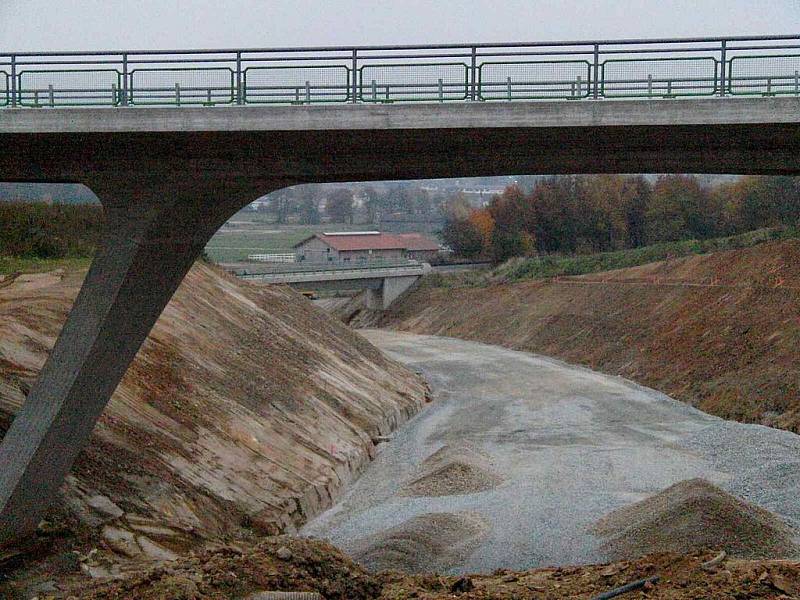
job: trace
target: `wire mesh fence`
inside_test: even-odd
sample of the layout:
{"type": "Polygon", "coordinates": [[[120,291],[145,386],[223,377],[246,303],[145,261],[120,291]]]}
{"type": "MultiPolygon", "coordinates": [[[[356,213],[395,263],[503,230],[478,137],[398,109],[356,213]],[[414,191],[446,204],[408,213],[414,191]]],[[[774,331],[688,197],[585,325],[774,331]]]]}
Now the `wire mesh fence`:
{"type": "Polygon", "coordinates": [[[735,95],[800,95],[800,55],[766,55],[762,56],[737,56],[730,59],[729,67],[728,92],[735,95]]]}
{"type": "Polygon", "coordinates": [[[283,66],[248,67],[243,72],[243,98],[245,103],[288,103],[303,104],[331,102],[348,102],[351,97],[351,87],[350,69],[343,65],[315,66],[292,65],[283,66]]]}
{"type": "Polygon", "coordinates": [[[421,64],[379,64],[362,66],[359,73],[358,98],[364,102],[381,102],[450,101],[467,99],[470,87],[469,68],[465,63],[425,63],[421,64]]]}
{"type": "Polygon", "coordinates": [[[151,68],[135,69],[131,71],[129,90],[130,103],[136,105],[201,105],[232,104],[235,100],[235,73],[233,69],[221,67],[202,67],[200,68],[151,68]]]}
{"type": "Polygon", "coordinates": [[[19,87],[17,91],[18,102],[22,106],[30,107],[85,106],[114,106],[118,104],[121,79],[119,71],[112,69],[70,69],[68,70],[35,70],[23,71],[18,74],[19,87]]]}
{"type": "Polygon", "coordinates": [[[516,62],[485,62],[479,65],[478,84],[478,94],[480,99],[485,100],[560,99],[575,99],[588,97],[590,93],[591,65],[588,61],[518,61],[516,62]]]}
{"type": "Polygon", "coordinates": [[[601,64],[600,83],[600,94],[605,97],[667,97],[690,96],[710,96],[719,92],[719,62],[713,57],[692,57],[683,58],[608,59],[601,64]]]}

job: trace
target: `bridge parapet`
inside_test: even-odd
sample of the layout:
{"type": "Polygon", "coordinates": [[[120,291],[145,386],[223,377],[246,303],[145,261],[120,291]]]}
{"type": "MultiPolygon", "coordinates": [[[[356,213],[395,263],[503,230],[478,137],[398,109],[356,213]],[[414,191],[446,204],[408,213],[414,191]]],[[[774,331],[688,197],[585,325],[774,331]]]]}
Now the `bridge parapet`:
{"type": "Polygon", "coordinates": [[[800,35],[775,36],[571,41],[555,42],[239,49],[0,53],[0,107],[30,108],[95,106],[116,107],[165,105],[184,106],[374,103],[613,99],[618,98],[669,99],[684,97],[754,95],[763,96],[800,95],[800,35]]]}

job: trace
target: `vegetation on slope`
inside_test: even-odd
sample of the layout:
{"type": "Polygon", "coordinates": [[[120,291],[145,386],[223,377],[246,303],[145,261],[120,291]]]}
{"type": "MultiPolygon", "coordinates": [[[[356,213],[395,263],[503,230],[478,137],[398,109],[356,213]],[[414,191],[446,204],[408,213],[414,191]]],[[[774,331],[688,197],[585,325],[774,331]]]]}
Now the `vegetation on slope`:
{"type": "Polygon", "coordinates": [[[776,227],[756,230],[733,236],[703,240],[692,239],[674,242],[664,242],[638,248],[584,255],[554,255],[526,258],[513,258],[488,271],[475,271],[451,274],[434,275],[426,278],[425,285],[434,287],[477,286],[541,279],[563,276],[581,275],[626,268],[687,256],[704,254],[721,251],[748,248],[767,242],[800,238],[800,229],[793,227],[776,227]]]}

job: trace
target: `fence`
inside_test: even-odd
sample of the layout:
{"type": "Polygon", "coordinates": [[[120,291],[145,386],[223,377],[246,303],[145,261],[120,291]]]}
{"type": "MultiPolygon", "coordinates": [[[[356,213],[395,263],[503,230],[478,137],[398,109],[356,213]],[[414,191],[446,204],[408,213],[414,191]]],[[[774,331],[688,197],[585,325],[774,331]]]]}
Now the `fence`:
{"type": "Polygon", "coordinates": [[[212,50],[0,53],[0,108],[171,106],[223,106],[227,105],[428,102],[635,99],[674,99],[683,97],[766,96],[800,96],[800,35],[781,36],[414,46],[383,46],[212,50]]]}

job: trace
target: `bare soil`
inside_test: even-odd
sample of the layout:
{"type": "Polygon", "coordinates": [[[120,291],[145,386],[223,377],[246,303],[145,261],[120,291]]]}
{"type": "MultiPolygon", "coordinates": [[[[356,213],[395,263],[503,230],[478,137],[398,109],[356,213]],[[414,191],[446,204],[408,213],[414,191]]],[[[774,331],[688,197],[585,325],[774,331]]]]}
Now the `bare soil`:
{"type": "Polygon", "coordinates": [[[716,555],[711,552],[688,554],[655,554],[637,560],[590,566],[548,568],[522,572],[499,570],[492,574],[463,577],[432,574],[411,575],[390,571],[370,574],[327,543],[315,540],[299,540],[282,537],[268,539],[254,546],[228,546],[200,552],[171,564],[138,574],[123,582],[112,582],[74,590],[74,597],[89,600],[221,600],[245,598],[247,594],[260,591],[317,591],[328,600],[453,600],[544,600],[565,599],[588,600],[601,593],[636,580],[660,575],[658,584],[625,595],[626,599],[672,600],[679,599],[727,600],[752,598],[786,600],[800,596],[800,564],[784,561],[752,561],[727,559],[707,570],[700,565],[716,555]]]}

